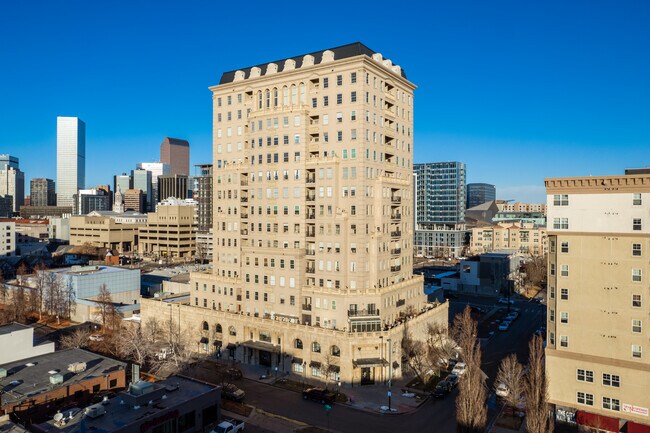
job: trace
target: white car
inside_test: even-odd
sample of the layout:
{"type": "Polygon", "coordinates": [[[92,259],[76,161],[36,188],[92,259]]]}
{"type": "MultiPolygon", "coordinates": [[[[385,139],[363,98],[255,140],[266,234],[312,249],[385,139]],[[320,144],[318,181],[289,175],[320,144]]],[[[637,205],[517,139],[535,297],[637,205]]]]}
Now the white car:
{"type": "Polygon", "coordinates": [[[511,323],[511,322],[508,321],[506,320],[499,325],[499,331],[506,331],[508,330],[511,323]]]}
{"type": "Polygon", "coordinates": [[[458,376],[462,376],[464,373],[466,369],[466,364],[463,362],[458,362],[454,367],[451,372],[451,374],[454,374],[458,376]]]}
{"type": "Polygon", "coordinates": [[[509,388],[505,385],[506,384],[500,383],[497,387],[495,392],[497,396],[504,398],[508,396],[510,391],[509,392],[509,388]]]}

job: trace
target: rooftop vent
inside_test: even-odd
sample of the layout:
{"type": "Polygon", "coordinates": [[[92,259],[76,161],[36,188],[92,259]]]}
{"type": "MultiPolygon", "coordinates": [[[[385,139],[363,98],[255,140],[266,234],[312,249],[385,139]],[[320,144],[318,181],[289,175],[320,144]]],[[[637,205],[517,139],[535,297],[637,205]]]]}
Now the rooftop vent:
{"type": "Polygon", "coordinates": [[[57,374],[52,374],[49,378],[50,384],[54,385],[58,385],[63,383],[63,375],[56,373],[57,374]]]}
{"type": "Polygon", "coordinates": [[[68,371],[75,373],[79,373],[85,371],[88,365],[84,362],[76,362],[68,365],[68,371]]]}
{"type": "Polygon", "coordinates": [[[135,396],[138,396],[146,394],[152,391],[153,389],[153,384],[148,382],[138,381],[139,382],[132,383],[129,388],[129,393],[135,396]]]}
{"type": "Polygon", "coordinates": [[[0,368],[0,379],[7,377],[8,373],[6,369],[4,368],[0,368]]]}

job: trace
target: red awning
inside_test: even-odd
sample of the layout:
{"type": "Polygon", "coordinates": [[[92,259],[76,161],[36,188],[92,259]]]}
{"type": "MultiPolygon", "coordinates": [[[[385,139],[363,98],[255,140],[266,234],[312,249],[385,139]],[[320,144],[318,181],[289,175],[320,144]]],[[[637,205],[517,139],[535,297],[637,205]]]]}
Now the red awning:
{"type": "Polygon", "coordinates": [[[627,432],[630,433],[650,433],[650,425],[641,424],[635,423],[631,421],[627,421],[627,432]]]}
{"type": "Polygon", "coordinates": [[[596,428],[607,430],[611,432],[619,432],[619,419],[604,416],[582,411],[576,411],[576,420],[578,425],[583,425],[596,428]]]}

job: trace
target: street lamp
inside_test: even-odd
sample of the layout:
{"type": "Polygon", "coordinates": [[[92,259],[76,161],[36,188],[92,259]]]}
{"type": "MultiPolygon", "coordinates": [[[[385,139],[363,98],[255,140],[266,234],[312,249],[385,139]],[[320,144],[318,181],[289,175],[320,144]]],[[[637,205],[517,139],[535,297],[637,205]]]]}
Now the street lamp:
{"type": "Polygon", "coordinates": [[[389,413],[391,410],[391,401],[392,393],[391,389],[392,383],[392,351],[391,340],[389,337],[387,340],[388,344],[389,358],[389,365],[388,390],[387,394],[388,398],[388,407],[389,413]]]}
{"type": "Polygon", "coordinates": [[[306,375],[306,361],[303,361],[303,391],[305,387],[306,375]]]}
{"type": "Polygon", "coordinates": [[[278,367],[276,365],[275,370],[275,381],[277,382],[278,371],[278,367]]]}
{"type": "MultiPolygon", "coordinates": [[[[383,360],[384,352],[384,350],[383,335],[379,337],[381,342],[380,344],[381,348],[380,355],[380,360],[383,360]]],[[[381,375],[381,379],[382,383],[385,383],[384,378],[384,367],[382,362],[381,375]]]]}

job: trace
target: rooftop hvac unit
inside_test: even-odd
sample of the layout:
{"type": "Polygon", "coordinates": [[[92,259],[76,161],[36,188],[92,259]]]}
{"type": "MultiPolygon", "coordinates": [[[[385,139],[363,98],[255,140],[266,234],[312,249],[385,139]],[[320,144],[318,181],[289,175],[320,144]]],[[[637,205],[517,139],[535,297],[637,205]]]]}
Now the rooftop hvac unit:
{"type": "Polygon", "coordinates": [[[85,371],[87,367],[86,363],[84,362],[76,362],[68,365],[68,371],[75,373],[79,373],[85,371]]]}
{"type": "Polygon", "coordinates": [[[100,404],[96,404],[85,409],[85,415],[90,418],[94,419],[105,414],[106,412],[105,407],[100,404]]]}
{"type": "Polygon", "coordinates": [[[58,385],[63,383],[63,375],[62,375],[58,373],[56,374],[50,375],[49,380],[51,385],[58,385]]]}
{"type": "Polygon", "coordinates": [[[7,377],[8,373],[6,369],[4,368],[0,368],[0,379],[5,378],[7,377]]]}

